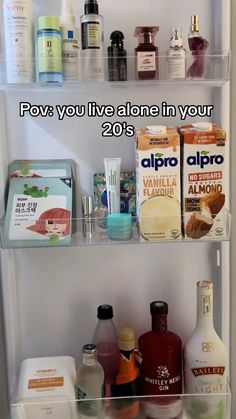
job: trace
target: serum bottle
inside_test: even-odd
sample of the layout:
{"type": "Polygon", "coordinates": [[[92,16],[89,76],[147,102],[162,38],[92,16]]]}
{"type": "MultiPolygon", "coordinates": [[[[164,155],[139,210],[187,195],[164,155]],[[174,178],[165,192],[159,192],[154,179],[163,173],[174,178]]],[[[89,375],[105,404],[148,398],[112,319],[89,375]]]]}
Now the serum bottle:
{"type": "Polygon", "coordinates": [[[185,79],[186,75],[186,51],[183,46],[183,44],[182,33],[181,28],[173,28],[172,31],[172,35],[170,43],[170,47],[168,51],[168,73],[169,79],[185,79]]]}
{"type": "Polygon", "coordinates": [[[159,30],[159,27],[156,27],[136,27],[134,35],[139,38],[139,44],[137,48],[135,48],[136,72],[136,80],[143,80],[158,79],[159,74],[158,65],[158,47],[154,45],[154,39],[156,34],[159,30]]]}
{"type": "Polygon", "coordinates": [[[86,0],[84,7],[84,15],[81,16],[81,37],[82,41],[81,62],[82,77],[84,81],[104,81],[104,46],[103,23],[103,17],[99,13],[99,8],[97,0],[86,0]]]}
{"type": "Polygon", "coordinates": [[[109,81],[127,81],[127,53],[124,47],[124,34],[120,31],[115,31],[110,34],[111,44],[108,48],[108,63],[109,81]]]}
{"type": "Polygon", "coordinates": [[[77,81],[79,74],[79,59],[79,30],[75,24],[75,16],[73,15],[72,4],[72,0],[63,0],[62,5],[62,10],[60,22],[61,26],[62,44],[62,60],[64,79],[66,81],[77,81]]]}

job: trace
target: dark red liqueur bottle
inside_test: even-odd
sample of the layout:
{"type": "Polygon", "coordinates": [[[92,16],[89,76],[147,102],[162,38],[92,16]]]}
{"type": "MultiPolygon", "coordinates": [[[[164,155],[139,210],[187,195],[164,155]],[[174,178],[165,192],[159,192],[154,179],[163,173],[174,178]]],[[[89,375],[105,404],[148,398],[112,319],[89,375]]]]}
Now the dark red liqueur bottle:
{"type": "Polygon", "coordinates": [[[145,409],[146,417],[151,418],[158,418],[163,417],[171,419],[178,418],[181,412],[181,402],[180,397],[165,397],[168,395],[177,395],[182,393],[182,342],[179,336],[168,330],[167,326],[168,304],[161,301],[151,303],[150,308],[152,319],[152,330],[142,335],[139,339],[138,343],[142,361],[140,369],[141,381],[141,395],[151,395],[166,396],[148,399],[145,403],[145,409]]]}

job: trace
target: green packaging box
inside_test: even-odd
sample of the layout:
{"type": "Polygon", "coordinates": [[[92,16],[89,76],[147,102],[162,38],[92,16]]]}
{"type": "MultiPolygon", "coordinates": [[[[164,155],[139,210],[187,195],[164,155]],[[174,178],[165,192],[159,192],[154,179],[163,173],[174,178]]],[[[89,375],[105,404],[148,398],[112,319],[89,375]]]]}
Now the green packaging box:
{"type": "Polygon", "coordinates": [[[11,179],[10,182],[7,207],[3,238],[3,247],[9,248],[24,247],[53,246],[51,245],[59,246],[71,243],[71,227],[73,187],[73,180],[70,178],[37,178],[11,179]]]}
{"type": "Polygon", "coordinates": [[[73,177],[72,171],[73,169],[73,161],[69,160],[14,160],[9,166],[9,178],[32,178],[51,177],[55,177],[62,178],[64,177],[69,178],[73,177]]]}

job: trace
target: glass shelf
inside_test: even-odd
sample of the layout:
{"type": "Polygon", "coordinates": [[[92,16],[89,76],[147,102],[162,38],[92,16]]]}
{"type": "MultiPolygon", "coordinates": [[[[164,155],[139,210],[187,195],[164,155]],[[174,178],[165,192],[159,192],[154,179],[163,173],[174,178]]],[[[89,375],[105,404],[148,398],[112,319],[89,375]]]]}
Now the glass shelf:
{"type": "Polygon", "coordinates": [[[159,396],[150,396],[130,398],[126,397],[122,398],[100,399],[91,399],[76,401],[67,401],[63,400],[15,404],[11,404],[12,416],[15,419],[46,419],[49,417],[53,419],[137,419],[150,419],[154,418],[163,419],[230,419],[231,394],[229,388],[225,394],[207,394],[159,396]]]}
{"type": "Polygon", "coordinates": [[[199,229],[199,222],[196,225],[197,230],[188,232],[188,236],[183,237],[181,233],[181,227],[184,223],[184,217],[169,216],[142,217],[142,221],[146,226],[153,225],[158,226],[169,231],[165,235],[159,236],[156,233],[153,237],[152,232],[146,233],[146,240],[143,236],[142,228],[140,229],[139,223],[137,217],[132,217],[132,226],[130,230],[130,238],[126,230],[124,231],[124,227],[115,226],[115,231],[109,232],[107,226],[107,216],[92,218],[86,224],[82,218],[75,219],[57,220],[53,220],[57,225],[58,231],[54,230],[50,232],[46,231],[45,221],[35,220],[32,218],[25,220],[23,215],[19,222],[19,218],[15,222],[14,229],[4,220],[0,220],[1,236],[1,245],[3,249],[18,248],[47,247],[83,246],[104,245],[131,244],[175,243],[221,242],[230,240],[230,233],[231,215],[227,210],[223,210],[218,214],[212,218],[213,222],[210,228],[205,224],[200,225],[199,229]],[[72,234],[65,236],[61,232],[61,226],[68,226],[72,234]],[[24,239],[22,239],[22,232],[24,229],[24,239]],[[179,226],[179,231],[175,228],[179,226]],[[85,236],[87,231],[87,238],[85,236]]]}
{"type": "MultiPolygon", "coordinates": [[[[159,71],[159,75],[158,79],[150,80],[135,80],[135,57],[131,56],[127,57],[127,81],[118,81],[112,82],[108,81],[108,71],[107,67],[108,57],[101,57],[104,62],[105,75],[104,80],[98,82],[82,80],[79,76],[77,81],[58,83],[50,83],[40,84],[36,75],[34,80],[29,83],[16,83],[12,84],[7,82],[6,60],[0,57],[0,90],[30,90],[34,89],[38,90],[51,89],[60,91],[62,88],[66,90],[84,89],[125,88],[125,89],[133,87],[138,88],[145,88],[148,86],[159,86],[168,84],[184,86],[203,85],[215,87],[219,87],[225,84],[230,78],[230,66],[231,56],[230,51],[213,51],[203,55],[198,55],[198,58],[204,60],[204,71],[202,77],[179,79],[169,79],[168,74],[168,58],[166,53],[159,53],[158,61],[159,71]]],[[[186,56],[187,66],[187,70],[193,62],[193,56],[189,52],[186,56]]],[[[79,58],[79,67],[78,74],[82,74],[81,69],[83,65],[84,58],[79,58]]],[[[37,64],[36,60],[32,60],[32,64],[35,76],[37,73],[37,64]]]]}

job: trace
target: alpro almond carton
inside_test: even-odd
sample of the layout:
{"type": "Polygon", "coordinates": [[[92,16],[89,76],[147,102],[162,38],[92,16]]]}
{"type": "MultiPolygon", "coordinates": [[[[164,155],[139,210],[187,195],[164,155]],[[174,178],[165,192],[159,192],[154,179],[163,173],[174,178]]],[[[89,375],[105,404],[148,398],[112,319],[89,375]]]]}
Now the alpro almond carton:
{"type": "Polygon", "coordinates": [[[183,203],[185,238],[199,239],[203,237],[210,238],[224,238],[227,234],[227,220],[225,208],[226,194],[226,134],[222,129],[215,125],[208,123],[196,123],[198,124],[186,125],[179,127],[183,149],[183,203]]]}
{"type": "Polygon", "coordinates": [[[181,238],[181,199],[180,176],[180,137],[177,131],[173,127],[153,126],[136,130],[136,171],[137,177],[136,181],[137,197],[137,213],[141,240],[157,240],[164,239],[168,240],[181,238]]]}

